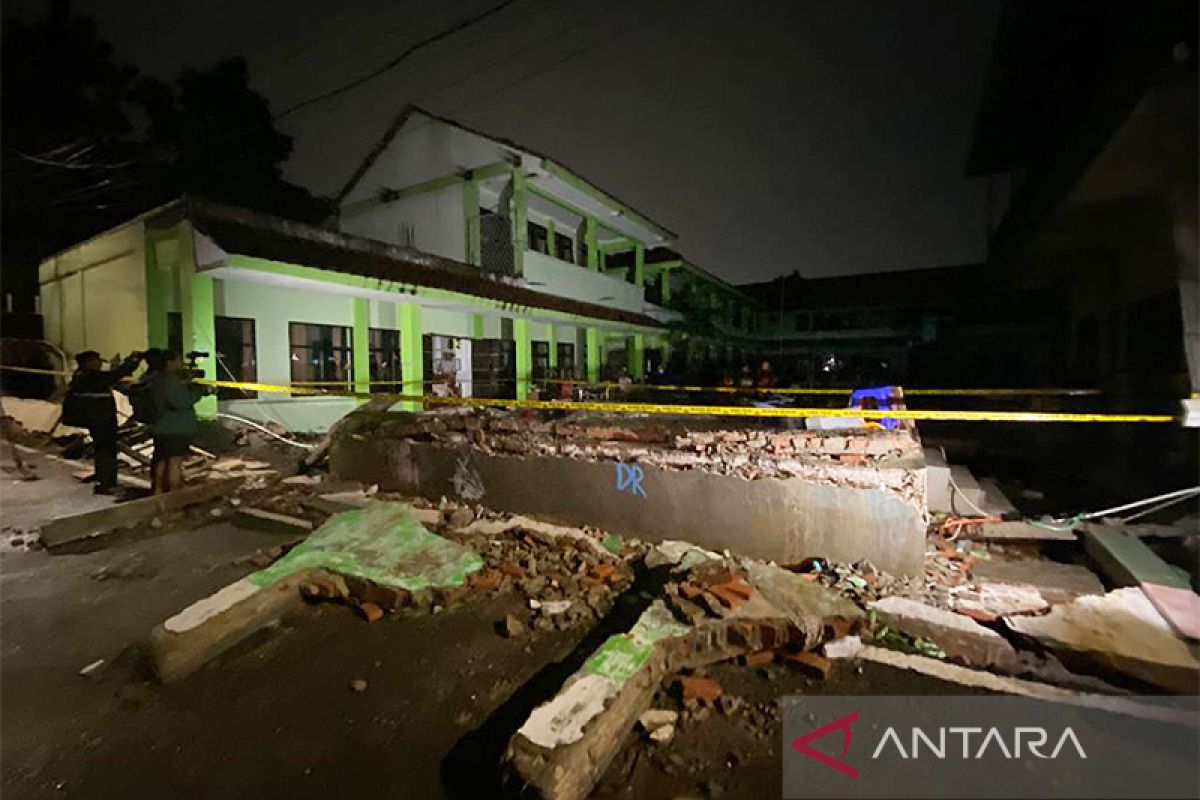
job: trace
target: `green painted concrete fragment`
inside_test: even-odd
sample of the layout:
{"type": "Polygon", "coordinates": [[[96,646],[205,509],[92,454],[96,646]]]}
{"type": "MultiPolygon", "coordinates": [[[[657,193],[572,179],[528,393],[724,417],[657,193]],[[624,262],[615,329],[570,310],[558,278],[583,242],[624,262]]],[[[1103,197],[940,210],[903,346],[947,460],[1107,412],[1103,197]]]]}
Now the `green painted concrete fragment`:
{"type": "Polygon", "coordinates": [[[316,568],[363,578],[381,585],[415,591],[427,588],[464,585],[467,575],[483,567],[483,561],[475,552],[429,532],[413,515],[405,503],[381,503],[334,515],[304,541],[271,566],[250,575],[247,579],[259,586],[264,587],[299,571],[316,568]]]}
{"type": "Polygon", "coordinates": [[[620,553],[623,549],[624,544],[622,537],[618,534],[610,534],[604,537],[602,544],[607,551],[615,555],[620,553]]]}
{"type": "Polygon", "coordinates": [[[607,679],[618,685],[624,685],[648,660],[653,649],[653,644],[636,640],[627,634],[611,636],[585,663],[585,668],[588,672],[607,679]]]}
{"type": "Polygon", "coordinates": [[[671,612],[662,601],[658,599],[640,616],[638,621],[628,633],[611,636],[585,663],[584,670],[607,679],[620,686],[630,679],[648,660],[657,642],[669,638],[686,634],[689,628],[675,620],[671,612]]]}

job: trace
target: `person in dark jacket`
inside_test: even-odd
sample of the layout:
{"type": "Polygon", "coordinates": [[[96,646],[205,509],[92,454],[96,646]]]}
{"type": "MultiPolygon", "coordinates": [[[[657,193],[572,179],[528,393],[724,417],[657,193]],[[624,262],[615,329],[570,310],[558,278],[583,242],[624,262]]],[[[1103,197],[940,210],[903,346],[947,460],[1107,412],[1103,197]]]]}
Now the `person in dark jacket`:
{"type": "Polygon", "coordinates": [[[101,356],[95,351],[86,351],[76,355],[77,369],[70,381],[64,403],[64,415],[66,423],[87,428],[93,442],[94,476],[94,493],[99,494],[113,494],[117,486],[118,458],[117,435],[118,425],[116,405],[112,392],[119,382],[133,373],[141,360],[141,353],[133,353],[121,363],[118,357],[113,359],[115,367],[104,371],[101,356]]]}
{"type": "Polygon", "coordinates": [[[200,388],[195,386],[179,352],[173,351],[160,351],[149,365],[150,374],[148,382],[156,417],[150,426],[154,439],[152,473],[155,494],[183,488],[183,462],[189,453],[192,440],[198,428],[194,406],[201,396],[200,388]]]}

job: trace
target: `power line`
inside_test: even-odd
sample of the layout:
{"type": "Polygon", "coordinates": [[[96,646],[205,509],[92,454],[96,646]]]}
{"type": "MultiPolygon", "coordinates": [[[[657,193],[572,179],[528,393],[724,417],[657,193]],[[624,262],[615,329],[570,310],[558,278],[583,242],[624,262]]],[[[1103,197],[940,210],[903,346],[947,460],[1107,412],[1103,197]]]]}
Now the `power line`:
{"type": "Polygon", "coordinates": [[[503,1],[453,26],[413,44],[384,64],[342,85],[300,101],[286,108],[274,117],[278,120],[308,106],[338,95],[362,85],[394,68],[416,52],[474,26],[513,5],[520,0],[503,0],[503,1]]]}

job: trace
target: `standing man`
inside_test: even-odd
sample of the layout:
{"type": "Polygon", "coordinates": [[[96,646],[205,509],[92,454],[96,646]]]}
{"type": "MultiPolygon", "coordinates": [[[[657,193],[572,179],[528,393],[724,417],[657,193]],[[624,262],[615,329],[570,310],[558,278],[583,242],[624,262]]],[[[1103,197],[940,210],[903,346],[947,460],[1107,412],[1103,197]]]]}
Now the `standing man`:
{"type": "Polygon", "coordinates": [[[201,391],[191,380],[191,374],[183,363],[182,355],[176,351],[153,353],[155,363],[149,365],[152,374],[148,381],[148,389],[151,394],[155,420],[149,425],[155,441],[152,463],[152,474],[155,494],[181,489],[183,485],[183,461],[189,453],[192,440],[199,426],[193,405],[200,399],[201,391]]]}
{"type": "Polygon", "coordinates": [[[117,487],[118,453],[117,440],[118,423],[115,400],[112,393],[118,382],[134,373],[143,354],[135,352],[122,362],[118,355],[112,359],[113,368],[105,371],[99,352],[89,350],[76,355],[77,369],[71,379],[63,405],[63,424],[85,427],[92,438],[94,466],[94,494],[112,495],[117,487]]]}

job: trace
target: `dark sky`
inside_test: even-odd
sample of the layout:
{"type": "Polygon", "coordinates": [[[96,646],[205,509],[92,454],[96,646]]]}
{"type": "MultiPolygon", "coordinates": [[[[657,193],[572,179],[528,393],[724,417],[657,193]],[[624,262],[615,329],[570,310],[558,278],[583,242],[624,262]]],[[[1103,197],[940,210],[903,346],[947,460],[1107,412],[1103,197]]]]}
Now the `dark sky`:
{"type": "MultiPolygon", "coordinates": [[[[811,276],[925,267],[979,261],[985,256],[985,184],[962,175],[998,12],[997,0],[832,1],[800,0],[654,0],[614,3],[609,0],[521,0],[479,26],[423,51],[393,71],[353,91],[287,116],[279,126],[296,139],[288,176],[318,192],[331,193],[341,185],[399,107],[409,101],[554,156],[681,235],[679,248],[700,265],[739,283],[795,271],[811,276]]],[[[204,66],[230,54],[246,55],[256,87],[279,109],[365,72],[417,41],[498,1],[389,0],[76,0],[73,7],[94,18],[121,58],[158,77],[171,78],[184,65],[204,66]]],[[[37,0],[7,0],[5,13],[43,7],[37,0]]]]}

